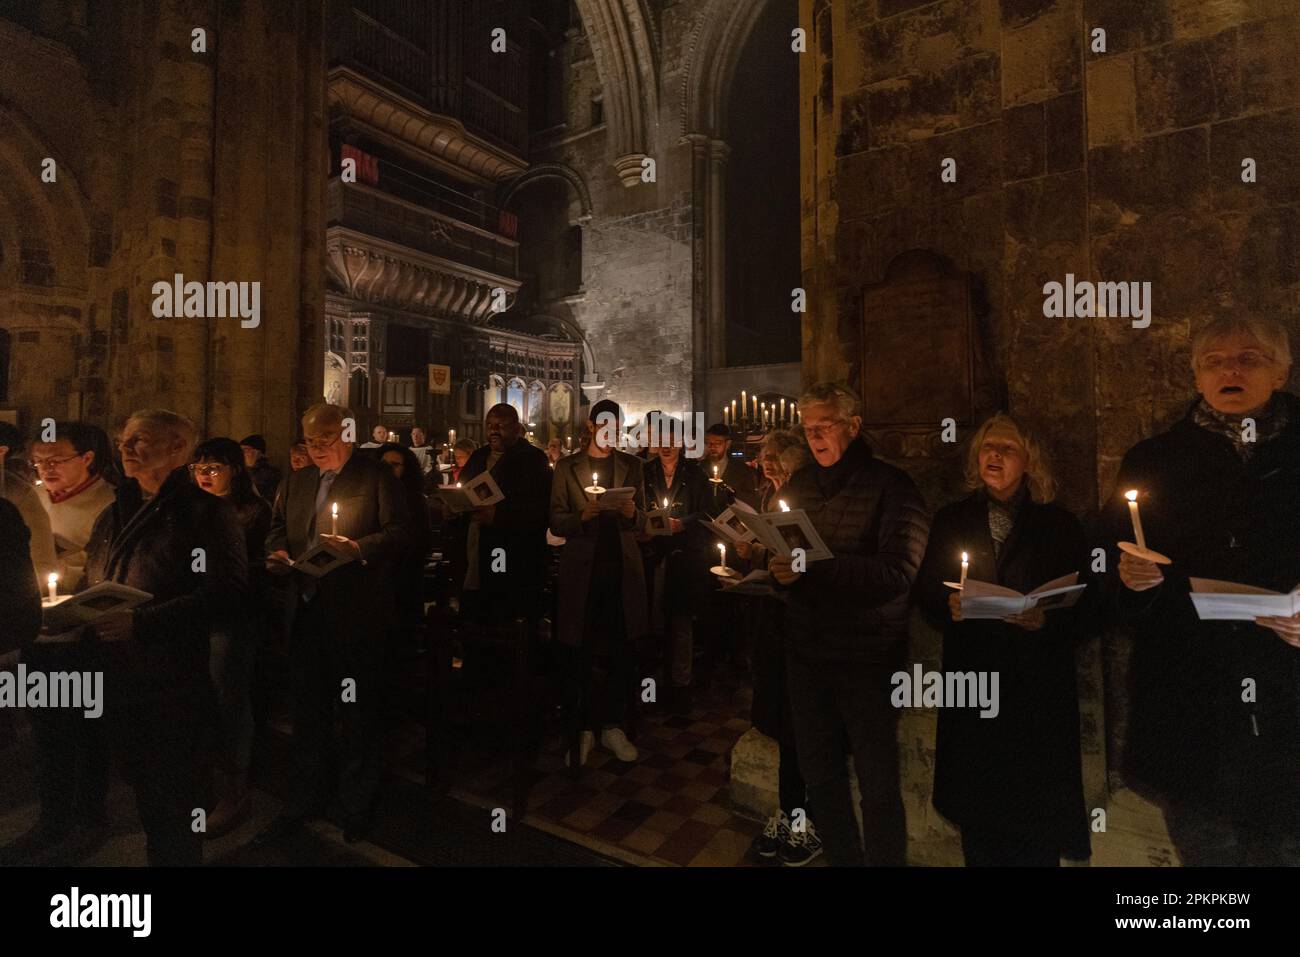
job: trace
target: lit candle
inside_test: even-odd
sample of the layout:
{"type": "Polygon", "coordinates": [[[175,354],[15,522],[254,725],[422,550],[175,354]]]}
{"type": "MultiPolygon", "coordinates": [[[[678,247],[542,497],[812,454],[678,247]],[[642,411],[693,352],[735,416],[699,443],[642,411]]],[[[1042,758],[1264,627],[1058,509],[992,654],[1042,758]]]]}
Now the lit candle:
{"type": "Polygon", "coordinates": [[[780,417],[781,422],[784,422],[786,413],[785,412],[785,399],[781,398],[779,401],[780,409],[780,417]]]}
{"type": "Polygon", "coordinates": [[[747,392],[742,389],[741,398],[741,409],[742,415],[747,416],[748,414],[748,407],[747,392]]]}
{"type": "Polygon", "coordinates": [[[724,543],[719,543],[718,546],[720,554],[720,562],[721,568],[725,571],[727,568],[725,557],[726,551],[726,547],[724,543]]]}
{"type": "Polygon", "coordinates": [[[789,512],[790,508],[784,500],[778,500],[780,511],[785,512],[789,512]]]}
{"type": "Polygon", "coordinates": [[[664,498],[663,503],[663,507],[666,511],[669,507],[669,502],[668,498],[664,498]]]}
{"type": "Polygon", "coordinates": [[[1130,490],[1125,493],[1136,540],[1137,546],[1141,549],[1146,549],[1144,534],[1141,522],[1137,500],[1138,494],[1138,490],[1130,490]]]}
{"type": "Polygon", "coordinates": [[[961,552],[961,567],[960,584],[964,589],[964,584],[967,578],[968,568],[969,564],[968,559],[968,554],[965,552],[961,552]]]}
{"type": "Polygon", "coordinates": [[[57,586],[58,576],[55,572],[48,575],[48,586],[49,600],[52,605],[57,601],[57,586]]]}
{"type": "Polygon", "coordinates": [[[729,424],[728,417],[728,407],[724,405],[723,410],[723,424],[725,425],[729,424]]]}
{"type": "Polygon", "coordinates": [[[571,449],[572,445],[572,439],[571,435],[566,436],[566,450],[571,449]]]}
{"type": "Polygon", "coordinates": [[[756,394],[753,398],[754,418],[757,419],[759,410],[759,400],[756,394]]]}
{"type": "Polygon", "coordinates": [[[592,485],[593,488],[599,488],[598,481],[598,477],[597,473],[593,472],[592,485]]]}
{"type": "Polygon", "coordinates": [[[331,508],[332,521],[331,536],[337,536],[337,530],[338,508],[337,502],[333,502],[331,508]]]}
{"type": "Polygon", "coordinates": [[[731,425],[735,425],[737,421],[736,400],[732,399],[730,404],[731,410],[731,425]]]}
{"type": "Polygon", "coordinates": [[[718,466],[714,464],[713,469],[713,480],[716,481],[719,479],[718,471],[718,466]]]}

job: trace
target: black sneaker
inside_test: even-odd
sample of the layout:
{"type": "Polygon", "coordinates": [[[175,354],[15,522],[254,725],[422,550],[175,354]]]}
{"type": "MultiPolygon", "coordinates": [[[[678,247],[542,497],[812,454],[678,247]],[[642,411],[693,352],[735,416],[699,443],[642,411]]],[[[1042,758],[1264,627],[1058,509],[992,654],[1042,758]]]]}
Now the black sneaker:
{"type": "Polygon", "coordinates": [[[778,854],[783,866],[799,867],[808,863],[823,853],[823,846],[811,821],[805,819],[803,831],[790,830],[790,839],[780,847],[778,854]]]}
{"type": "Polygon", "coordinates": [[[763,859],[773,859],[777,857],[781,847],[789,841],[791,835],[789,818],[779,808],[768,820],[762,833],[756,837],[752,846],[754,854],[763,859]]]}

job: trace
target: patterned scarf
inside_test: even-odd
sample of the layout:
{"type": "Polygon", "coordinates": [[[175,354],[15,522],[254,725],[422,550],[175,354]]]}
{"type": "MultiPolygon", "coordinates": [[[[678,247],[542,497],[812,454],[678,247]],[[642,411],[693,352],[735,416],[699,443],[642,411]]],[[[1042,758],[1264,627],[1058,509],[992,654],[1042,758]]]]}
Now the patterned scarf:
{"type": "Polygon", "coordinates": [[[1286,407],[1274,394],[1262,411],[1252,417],[1255,422],[1255,440],[1251,442],[1244,441],[1241,417],[1233,417],[1215,410],[1203,397],[1193,410],[1192,419],[1195,425],[1211,433],[1221,435],[1228,439],[1242,461],[1248,461],[1259,446],[1277,437],[1286,429],[1289,419],[1286,407]]]}
{"type": "Polygon", "coordinates": [[[990,534],[993,541],[995,560],[1000,557],[1003,545],[1011,533],[1022,504],[1028,493],[1027,480],[1023,480],[1019,489],[1009,500],[1003,502],[986,493],[988,509],[988,521],[990,534]]]}

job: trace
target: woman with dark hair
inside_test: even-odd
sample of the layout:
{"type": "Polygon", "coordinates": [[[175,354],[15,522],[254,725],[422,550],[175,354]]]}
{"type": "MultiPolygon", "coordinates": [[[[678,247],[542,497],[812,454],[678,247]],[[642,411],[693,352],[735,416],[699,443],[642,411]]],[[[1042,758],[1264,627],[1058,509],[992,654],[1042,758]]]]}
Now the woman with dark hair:
{"type": "Polygon", "coordinates": [[[395,443],[385,443],[374,450],[380,460],[390,468],[405,492],[414,534],[412,544],[396,564],[397,609],[400,623],[409,624],[419,621],[423,613],[423,569],[432,544],[429,510],[423,491],[424,476],[417,456],[408,448],[395,443]]]}
{"type": "Polygon", "coordinates": [[[267,590],[264,578],[265,541],[271,522],[271,506],[257,493],[240,445],[230,438],[214,438],[197,445],[189,469],[196,484],[210,494],[228,498],[234,506],[244,533],[248,557],[250,593],[254,597],[235,626],[210,633],[210,672],[219,707],[218,768],[216,776],[217,805],[207,819],[205,835],[213,838],[231,829],[248,811],[247,783],[254,733],[251,689],[256,660],[263,633],[263,600],[267,590]]]}

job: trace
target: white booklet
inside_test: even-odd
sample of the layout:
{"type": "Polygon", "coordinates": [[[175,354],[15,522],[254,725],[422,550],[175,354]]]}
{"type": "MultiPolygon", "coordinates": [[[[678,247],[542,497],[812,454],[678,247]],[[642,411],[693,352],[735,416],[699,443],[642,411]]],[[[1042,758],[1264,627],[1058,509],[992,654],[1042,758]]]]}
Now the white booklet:
{"type": "Polygon", "coordinates": [[[729,593],[770,596],[775,594],[770,573],[765,569],[759,569],[750,572],[742,578],[722,579],[723,591],[729,593]]]}
{"type": "Polygon", "coordinates": [[[772,554],[784,558],[791,557],[794,548],[803,548],[807,563],[834,557],[803,509],[760,514],[738,509],[735,515],[754,536],[756,540],[765,546],[772,554]]]}
{"type": "Polygon", "coordinates": [[[635,501],[636,487],[619,487],[606,490],[598,496],[597,503],[601,511],[618,511],[625,502],[635,501]]]}
{"type": "Polygon", "coordinates": [[[102,617],[114,613],[131,609],[150,600],[153,596],[149,593],[110,581],[105,581],[76,594],[58,598],[52,605],[47,598],[43,602],[43,630],[52,633],[63,632],[90,624],[102,617]]]}
{"type": "Polygon", "coordinates": [[[1077,584],[1078,573],[1074,572],[1046,583],[1026,594],[1001,586],[968,578],[961,590],[961,613],[963,619],[1001,619],[1008,616],[1020,614],[1036,607],[1046,610],[1069,607],[1076,603],[1087,584],[1077,584]]]}
{"type": "Polygon", "coordinates": [[[354,560],[351,554],[343,551],[333,543],[328,535],[322,535],[321,540],[297,559],[285,559],[272,555],[267,555],[267,560],[319,578],[354,560]]]}
{"type": "Polygon", "coordinates": [[[435,489],[441,499],[453,512],[460,513],[467,512],[479,507],[484,507],[503,501],[505,497],[489,471],[484,471],[473,478],[453,486],[440,486],[435,489]]]}
{"type": "Polygon", "coordinates": [[[645,531],[649,536],[664,536],[672,534],[670,523],[670,515],[668,511],[661,509],[657,509],[647,513],[645,531]]]}
{"type": "Polygon", "coordinates": [[[1192,589],[1191,598],[1201,620],[1252,620],[1257,617],[1290,617],[1300,611],[1300,585],[1290,593],[1280,593],[1250,585],[1191,577],[1189,581],[1192,589]]]}
{"type": "Polygon", "coordinates": [[[754,541],[756,536],[739,516],[741,512],[756,516],[756,511],[738,500],[712,520],[712,524],[717,532],[734,543],[749,542],[754,541]]]}

